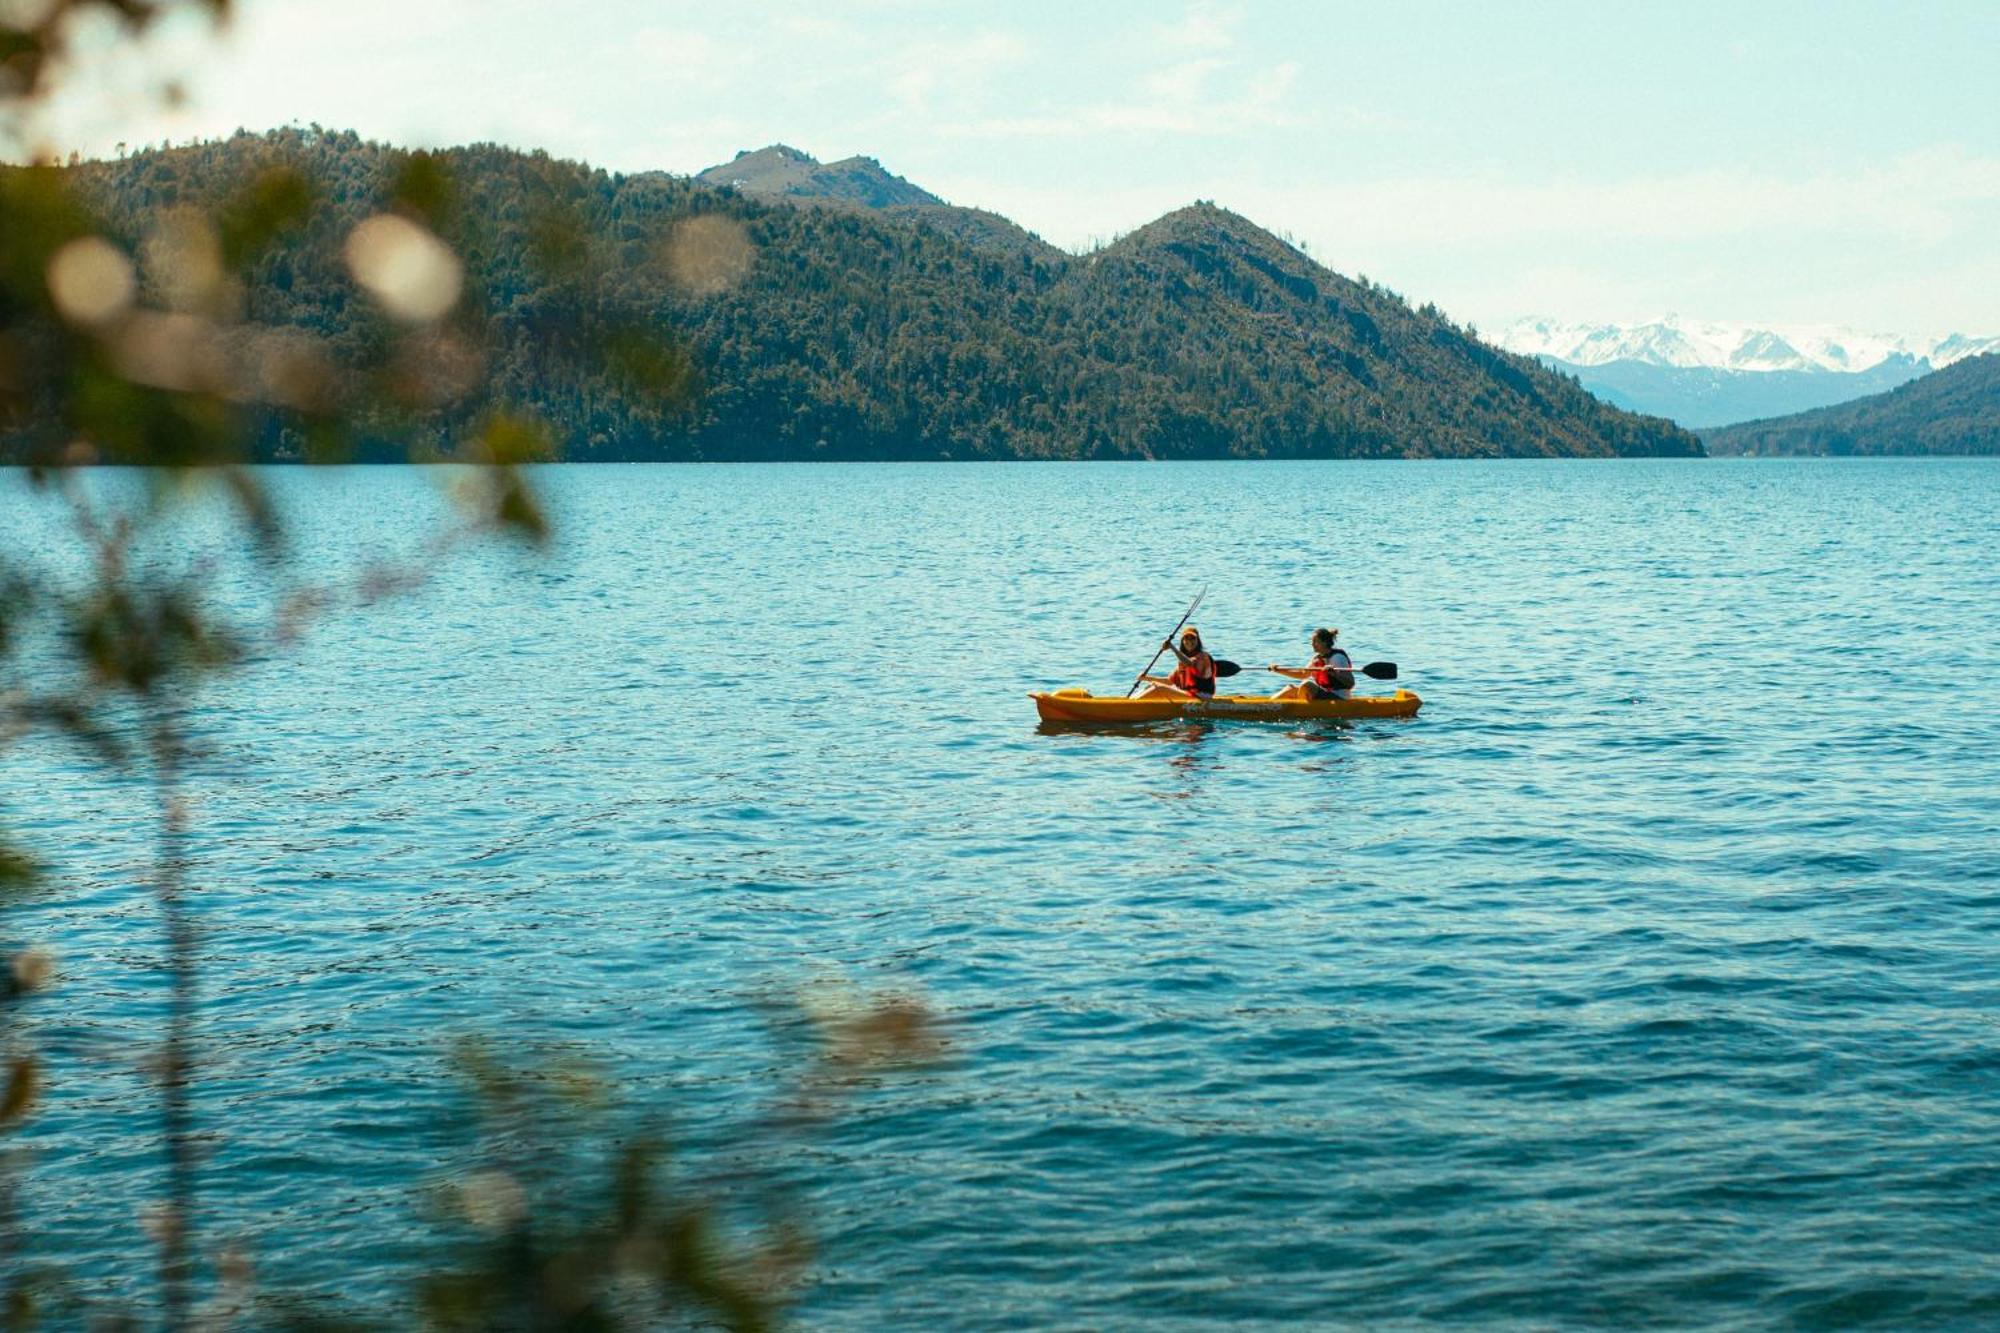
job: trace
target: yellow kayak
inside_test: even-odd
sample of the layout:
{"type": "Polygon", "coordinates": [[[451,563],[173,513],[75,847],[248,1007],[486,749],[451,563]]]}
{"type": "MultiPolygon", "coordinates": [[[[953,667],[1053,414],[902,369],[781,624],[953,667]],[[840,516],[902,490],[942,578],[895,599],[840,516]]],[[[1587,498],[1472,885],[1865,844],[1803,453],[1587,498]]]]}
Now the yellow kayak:
{"type": "Polygon", "coordinates": [[[1091,695],[1087,690],[1071,688],[1048,693],[1031,693],[1042,721],[1075,724],[1122,724],[1186,720],[1223,719],[1290,721],[1362,719],[1414,716],[1423,702],[1415,692],[1400,689],[1390,695],[1358,696],[1343,700],[1280,699],[1272,696],[1219,695],[1207,700],[1155,696],[1134,698],[1091,695]]]}

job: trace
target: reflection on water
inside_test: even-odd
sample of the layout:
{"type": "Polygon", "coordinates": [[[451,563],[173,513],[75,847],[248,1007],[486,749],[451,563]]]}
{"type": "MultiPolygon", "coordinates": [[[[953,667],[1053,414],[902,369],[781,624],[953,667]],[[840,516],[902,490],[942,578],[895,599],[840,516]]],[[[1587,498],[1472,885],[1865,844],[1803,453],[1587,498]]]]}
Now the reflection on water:
{"type": "Polygon", "coordinates": [[[1114,739],[1120,738],[1136,742],[1166,742],[1180,744],[1194,744],[1212,732],[1219,724],[1213,719],[1174,719],[1163,721],[1140,723],[1112,723],[1040,720],[1034,729],[1043,736],[1072,736],[1114,739]]]}
{"type": "Polygon", "coordinates": [[[1220,766],[1215,755],[1204,753],[1204,747],[1221,724],[1211,719],[1178,719],[1140,724],[1118,724],[1039,721],[1035,729],[1040,736],[1090,738],[1106,744],[1165,745],[1172,747],[1165,757],[1168,766],[1178,780],[1172,788],[1155,793],[1164,799],[1189,800],[1199,797],[1202,779],[1220,766]]]}

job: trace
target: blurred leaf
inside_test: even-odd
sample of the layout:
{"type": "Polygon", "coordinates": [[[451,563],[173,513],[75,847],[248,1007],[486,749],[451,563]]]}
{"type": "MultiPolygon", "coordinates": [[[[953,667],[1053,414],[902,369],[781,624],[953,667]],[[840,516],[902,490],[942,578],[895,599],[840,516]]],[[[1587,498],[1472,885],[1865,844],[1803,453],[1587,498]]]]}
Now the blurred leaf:
{"type": "Polygon", "coordinates": [[[90,219],[70,192],[64,172],[53,167],[34,166],[0,171],[0,235],[7,239],[0,247],[0,283],[15,300],[26,298],[47,312],[46,272],[49,259],[67,242],[91,233],[90,219]]]}
{"type": "Polygon", "coordinates": [[[629,391],[664,403],[680,401],[688,395],[693,379],[693,364],[684,348],[658,333],[639,326],[627,326],[613,331],[603,338],[601,350],[606,369],[629,391]]]}
{"type": "Polygon", "coordinates": [[[944,1047],[935,1017],[926,1006],[906,997],[885,997],[837,1028],[831,1053],[833,1058],[847,1064],[881,1065],[929,1062],[939,1057],[944,1047]]]}
{"type": "Polygon", "coordinates": [[[70,609],[71,634],[84,661],[100,683],[141,695],[151,694],[165,681],[182,676],[191,676],[232,664],[241,654],[233,637],[203,616],[194,597],[185,588],[147,589],[110,585],[70,609]]]}
{"type": "Polygon", "coordinates": [[[0,892],[20,889],[33,884],[40,874],[40,867],[25,854],[0,841],[0,892]]]}
{"type": "Polygon", "coordinates": [[[446,316],[456,304],[463,289],[463,264],[455,252],[433,231],[397,213],[379,213],[363,220],[350,231],[342,254],[350,272],[391,318],[406,325],[428,325],[446,316]]]}
{"type": "Polygon", "coordinates": [[[0,329],[0,431],[14,429],[22,423],[28,409],[27,394],[31,388],[30,355],[28,347],[17,336],[0,329]]]}
{"type": "Polygon", "coordinates": [[[643,1224],[652,1197],[652,1174],[661,1153],[651,1140],[643,1140],[628,1147],[620,1158],[614,1193],[614,1221],[619,1230],[628,1232],[643,1224]]]}
{"type": "Polygon", "coordinates": [[[447,230],[454,220],[456,208],[456,190],[447,167],[441,158],[429,152],[417,151],[406,156],[397,169],[390,188],[390,197],[393,203],[421,220],[435,232],[447,230]]]}
{"type": "Polygon", "coordinates": [[[477,389],[486,364],[479,346],[453,332],[432,328],[405,339],[383,381],[389,393],[398,404],[414,411],[435,409],[455,402],[477,389]]]}
{"type": "Polygon", "coordinates": [[[49,295],[58,314],[74,328],[96,332],[116,324],[130,310],[138,289],[133,263],[123,250],[99,236],[86,236],[65,243],[49,260],[45,273],[49,295]]]}
{"type": "Polygon", "coordinates": [[[770,1327],[805,1254],[800,1233],[780,1218],[750,1227],[751,1212],[731,1211],[738,1228],[720,1227],[712,1200],[681,1186],[663,1169],[661,1140],[645,1133],[620,1137],[606,1118],[609,1106],[581,1106],[564,1088],[574,1078],[568,1067],[503,1064],[487,1044],[467,1043],[455,1049],[454,1060],[473,1103],[484,1152],[518,1162],[527,1169],[515,1175],[490,1167],[469,1171],[456,1184],[459,1255],[456,1264],[420,1280],[416,1300],[429,1327],[441,1329],[633,1330],[686,1323],[755,1331],[770,1327]]]}
{"type": "Polygon", "coordinates": [[[304,457],[309,462],[323,465],[352,462],[356,452],[353,436],[340,421],[330,419],[309,422],[305,428],[305,442],[304,457]]]}
{"type": "Polygon", "coordinates": [[[531,254],[542,273],[554,278],[575,277],[584,271],[591,257],[591,243],[581,217],[572,209],[550,206],[537,211],[530,226],[528,238],[531,254]]]}
{"type": "Polygon", "coordinates": [[[487,1042],[475,1038],[466,1038],[455,1043],[450,1051],[449,1064],[456,1076],[473,1090],[477,1102],[486,1107],[510,1105],[519,1098],[519,1084],[512,1071],[496,1058],[487,1042]]]}
{"type": "Polygon", "coordinates": [[[0,77],[5,77],[14,88],[24,91],[32,87],[38,76],[46,48],[38,32],[15,26],[13,22],[0,22],[0,77]]]}
{"type": "Polygon", "coordinates": [[[14,646],[15,627],[26,619],[31,612],[36,600],[34,587],[28,580],[10,571],[0,575],[0,658],[4,657],[14,646]]]}
{"type": "MultiPolygon", "coordinates": [[[[145,239],[138,250],[148,292],[156,304],[176,314],[199,316],[203,322],[229,323],[241,316],[242,292],[226,266],[221,236],[208,212],[200,208],[184,206],[151,210],[145,239]]],[[[108,324],[106,317],[80,318],[59,299],[58,303],[73,323],[108,324]]],[[[58,256],[58,263],[79,247],[74,244],[58,256]]]]}
{"type": "Polygon", "coordinates": [[[534,497],[519,477],[510,472],[502,479],[494,509],[494,521],[500,529],[514,533],[532,544],[544,543],[549,535],[547,521],[534,497]]]}
{"type": "Polygon", "coordinates": [[[819,1066],[821,1075],[842,1076],[861,1070],[929,1064],[945,1056],[946,1035],[937,1013],[918,998],[890,993],[870,995],[840,981],[829,981],[793,995],[766,997],[765,1010],[776,1036],[798,1046],[819,1066]]]}
{"type": "Polygon", "coordinates": [[[14,998],[46,988],[55,973],[55,964],[50,955],[40,949],[30,948],[16,953],[8,962],[4,975],[0,975],[0,997],[14,998]]]}
{"type": "Polygon", "coordinates": [[[662,253],[669,276],[680,288],[697,297],[713,296],[729,290],[745,279],[755,264],[757,248],[740,221],[717,214],[702,214],[679,222],[667,237],[662,253]]]}
{"type": "Polygon", "coordinates": [[[556,456],[556,445],[545,424],[530,417],[501,413],[489,416],[462,452],[464,459],[482,465],[464,495],[476,509],[479,523],[520,537],[532,544],[541,544],[548,536],[547,520],[517,469],[523,464],[550,460],[556,456]]]}
{"type": "Polygon", "coordinates": [[[263,485],[254,473],[240,466],[231,466],[222,470],[221,479],[232,498],[243,521],[267,556],[279,555],[283,549],[283,532],[263,485]]]}
{"type": "Polygon", "coordinates": [[[217,225],[225,264],[232,270],[241,270],[279,236],[303,226],[310,217],[317,195],[306,175],[291,167],[268,168],[220,210],[217,225]]]}
{"type": "Polygon", "coordinates": [[[17,1057],[10,1065],[4,1092],[0,1092],[0,1128],[10,1128],[23,1117],[31,1104],[39,1086],[39,1072],[35,1061],[29,1057],[17,1057]]]}
{"type": "Polygon", "coordinates": [[[87,751],[94,760],[105,767],[114,769],[126,766],[130,759],[130,749],[113,729],[94,715],[82,701],[69,697],[26,698],[15,705],[15,712],[24,722],[57,730],[87,751]]]}
{"type": "Polygon", "coordinates": [[[11,1333],[22,1333],[35,1327],[38,1320],[37,1304],[33,1293],[25,1284],[18,1282],[7,1290],[4,1305],[4,1327],[11,1333]]]}
{"type": "MultiPolygon", "coordinates": [[[[113,363],[91,362],[80,366],[70,388],[66,426],[71,437],[93,442],[106,462],[178,468],[240,462],[245,451],[244,421],[237,407],[210,393],[158,387],[133,382],[113,363]]],[[[170,323],[193,320],[188,316],[154,316],[159,325],[142,333],[152,346],[132,348],[126,367],[167,378],[206,373],[198,359],[199,349],[182,340],[191,325],[170,323]]]]}
{"type": "Polygon", "coordinates": [[[523,415],[500,413],[487,417],[472,444],[472,456],[476,461],[506,467],[553,460],[556,453],[555,443],[547,426],[539,420],[523,415]]]}

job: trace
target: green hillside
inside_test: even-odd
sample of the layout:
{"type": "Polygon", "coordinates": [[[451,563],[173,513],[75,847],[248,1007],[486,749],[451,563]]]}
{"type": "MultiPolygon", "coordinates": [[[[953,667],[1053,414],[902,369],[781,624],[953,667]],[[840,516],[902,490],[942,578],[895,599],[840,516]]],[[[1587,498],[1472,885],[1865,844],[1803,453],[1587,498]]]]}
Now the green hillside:
{"type": "Polygon", "coordinates": [[[1703,433],[1711,450],[1718,454],[1783,455],[2000,455],[2000,355],[1988,354],[1965,359],[1885,393],[1785,417],[1743,423],[1703,433]]]}
{"type": "MultiPolygon", "coordinates": [[[[438,365],[413,372],[469,381],[400,429],[445,450],[468,423],[496,405],[528,406],[550,420],[568,459],[811,459],[1585,456],[1698,455],[1698,440],[1664,420],[1621,413],[1528,358],[1505,353],[1384,289],[1340,277],[1241,217],[1206,204],[1182,209],[1087,257],[1054,251],[993,215],[888,198],[889,208],[793,206],[654,172],[628,178],[506,148],[476,145],[435,154],[453,188],[438,229],[465,260],[468,298],[438,365]],[[573,353],[582,329],[609,323],[608,305],[683,341],[702,389],[690,399],[666,402],[573,353]],[[698,214],[731,220],[754,247],[754,259],[727,290],[691,294],[659,259],[675,226],[698,214]]],[[[244,285],[244,318],[315,337],[338,364],[361,364],[382,339],[380,316],[343,269],[340,246],[356,222],[382,207],[408,155],[346,134],[291,129],[70,168],[132,252],[168,211],[189,203],[212,209],[274,164],[302,171],[317,192],[312,221],[257,260],[244,285]]],[[[254,450],[261,457],[298,457],[304,442],[280,416],[257,419],[254,450]]]]}

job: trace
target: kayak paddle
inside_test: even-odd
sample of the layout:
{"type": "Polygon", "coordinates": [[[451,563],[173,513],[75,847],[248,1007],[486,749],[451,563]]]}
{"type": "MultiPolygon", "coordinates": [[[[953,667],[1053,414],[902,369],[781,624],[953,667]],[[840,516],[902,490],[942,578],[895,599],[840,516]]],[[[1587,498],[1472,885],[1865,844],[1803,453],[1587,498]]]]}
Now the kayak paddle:
{"type": "MultiPolygon", "coordinates": [[[[1377,680],[1394,680],[1398,678],[1398,668],[1395,662],[1372,662],[1365,665],[1346,668],[1377,680]]],[[[1318,669],[1310,667],[1280,668],[1274,665],[1266,669],[1282,674],[1287,671],[1310,671],[1318,669]]],[[[1234,674],[1234,672],[1223,673],[1218,670],[1218,674],[1234,674]]]]}
{"type": "Polygon", "coordinates": [[[1205,596],[1207,589],[1205,585],[1150,661],[1128,689],[1128,698],[1136,691],[1138,686],[1151,671],[1159,659],[1167,650],[1167,646],[1191,618],[1205,596]]]}

